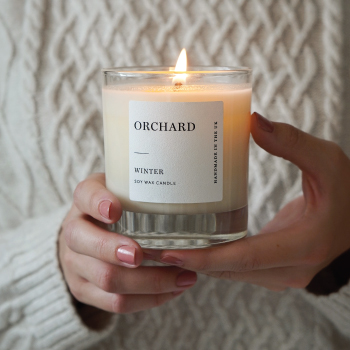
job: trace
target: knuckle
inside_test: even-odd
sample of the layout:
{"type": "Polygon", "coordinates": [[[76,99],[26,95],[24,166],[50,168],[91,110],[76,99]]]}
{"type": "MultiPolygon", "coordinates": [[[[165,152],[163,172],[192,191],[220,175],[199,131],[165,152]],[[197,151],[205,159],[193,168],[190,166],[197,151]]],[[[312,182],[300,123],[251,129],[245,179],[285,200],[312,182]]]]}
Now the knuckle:
{"type": "Polygon", "coordinates": [[[83,301],[83,295],[82,290],[79,283],[71,283],[69,286],[70,293],[74,296],[74,298],[78,300],[79,301],[83,301]]]}
{"type": "Polygon", "coordinates": [[[111,266],[106,266],[99,275],[98,280],[98,286],[103,290],[109,293],[111,293],[115,292],[116,287],[115,289],[116,284],[115,282],[116,278],[115,269],[111,266]]]}
{"type": "Polygon", "coordinates": [[[153,289],[155,293],[160,293],[162,292],[164,288],[163,287],[163,279],[161,275],[157,273],[153,275],[153,289]]]}
{"type": "Polygon", "coordinates": [[[62,256],[61,260],[61,264],[62,264],[64,268],[70,269],[71,271],[74,266],[74,260],[73,255],[70,251],[66,251],[62,256]]]}
{"type": "MultiPolygon", "coordinates": [[[[95,250],[98,257],[103,258],[109,255],[108,253],[109,249],[109,245],[110,243],[106,238],[102,237],[98,237],[96,240],[95,245],[95,250]]],[[[105,260],[104,258],[103,260],[105,260]]]]}
{"type": "Polygon", "coordinates": [[[193,266],[191,269],[191,270],[198,271],[205,271],[210,270],[210,258],[209,256],[205,257],[206,256],[201,256],[193,262],[193,266]]]}
{"type": "Polygon", "coordinates": [[[259,268],[261,264],[260,264],[259,260],[255,257],[250,257],[244,256],[244,257],[237,261],[237,260],[233,262],[230,268],[231,271],[236,272],[248,272],[253,271],[259,268]]]}
{"type": "Polygon", "coordinates": [[[79,201],[81,197],[82,192],[84,191],[87,180],[84,180],[79,183],[78,184],[74,191],[73,196],[74,202],[76,205],[79,201]]]}
{"type": "Polygon", "coordinates": [[[126,298],[124,295],[116,294],[112,296],[112,303],[111,308],[112,312],[120,314],[126,313],[128,312],[127,307],[126,298]]]}
{"type": "Polygon", "coordinates": [[[65,224],[63,231],[64,235],[64,238],[68,247],[72,249],[72,248],[74,245],[74,243],[79,232],[79,221],[78,219],[74,219],[65,224]]]}

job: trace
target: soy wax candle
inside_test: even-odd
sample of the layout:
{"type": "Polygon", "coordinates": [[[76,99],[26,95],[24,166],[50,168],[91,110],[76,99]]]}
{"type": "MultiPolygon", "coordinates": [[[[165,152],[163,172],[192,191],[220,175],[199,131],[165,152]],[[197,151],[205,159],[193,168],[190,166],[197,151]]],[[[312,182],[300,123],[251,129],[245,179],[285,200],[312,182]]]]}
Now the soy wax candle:
{"type": "Polygon", "coordinates": [[[106,187],[119,198],[124,212],[118,223],[112,225],[111,230],[133,238],[143,247],[158,249],[186,249],[201,248],[242,238],[247,232],[248,147],[249,143],[251,90],[251,68],[221,67],[186,67],[186,54],[182,53],[175,68],[167,67],[103,68],[103,86],[102,91],[104,128],[106,187]]]}

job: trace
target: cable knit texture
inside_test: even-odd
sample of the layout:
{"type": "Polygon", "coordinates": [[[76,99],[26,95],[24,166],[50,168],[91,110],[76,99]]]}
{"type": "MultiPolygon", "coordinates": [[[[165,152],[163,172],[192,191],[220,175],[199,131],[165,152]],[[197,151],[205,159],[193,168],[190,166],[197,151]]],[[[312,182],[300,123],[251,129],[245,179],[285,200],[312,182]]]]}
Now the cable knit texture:
{"type": "MultiPolygon", "coordinates": [[[[253,109],[275,120],[290,123],[317,136],[341,142],[342,98],[342,41],[342,5],[340,0],[256,0],[252,1],[242,0],[138,0],[132,1],[82,0],[62,1],[32,0],[0,0],[0,68],[0,208],[1,249],[0,260],[0,349],[126,349],[251,349],[348,349],[350,345],[350,285],[327,297],[316,297],[304,291],[289,290],[282,293],[273,293],[255,286],[201,277],[195,287],[167,305],[145,312],[118,317],[118,323],[112,322],[103,332],[93,332],[85,328],[76,314],[59,268],[56,249],[57,235],[77,183],[92,172],[103,170],[103,140],[101,110],[100,68],[110,66],[174,64],[181,48],[186,46],[191,64],[240,65],[251,66],[254,71],[253,109]]],[[[250,163],[250,230],[253,234],[274,215],[281,206],[299,193],[301,188],[299,171],[290,163],[271,156],[252,144],[250,163]]]]}

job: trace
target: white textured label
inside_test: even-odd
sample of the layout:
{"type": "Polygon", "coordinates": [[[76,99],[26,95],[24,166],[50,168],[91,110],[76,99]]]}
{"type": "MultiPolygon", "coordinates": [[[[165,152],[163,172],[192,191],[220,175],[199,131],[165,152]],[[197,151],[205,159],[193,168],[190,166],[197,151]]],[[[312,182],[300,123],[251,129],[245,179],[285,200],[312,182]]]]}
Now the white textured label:
{"type": "Polygon", "coordinates": [[[221,201],[223,196],[223,101],[195,102],[170,102],[130,101],[129,106],[129,191],[131,200],[136,201],[158,203],[200,203],[221,201]]]}

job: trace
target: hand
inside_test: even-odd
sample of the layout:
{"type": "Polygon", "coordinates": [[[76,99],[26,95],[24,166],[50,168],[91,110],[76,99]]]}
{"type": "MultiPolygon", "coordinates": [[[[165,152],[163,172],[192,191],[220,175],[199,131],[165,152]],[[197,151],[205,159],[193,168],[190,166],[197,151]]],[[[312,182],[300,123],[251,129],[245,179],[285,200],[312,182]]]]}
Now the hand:
{"type": "Polygon", "coordinates": [[[285,158],[298,166],[302,172],[302,183],[303,195],[286,205],[257,235],[237,241],[202,250],[178,251],[163,251],[158,258],[162,262],[194,271],[201,272],[215,277],[249,282],[277,291],[289,288],[304,288],[320,270],[327,266],[337,257],[350,248],[350,160],[335,143],[319,139],[286,124],[270,122],[255,113],[252,116],[252,136],[258,145],[273,155],[285,158]]]}
{"type": "Polygon", "coordinates": [[[104,224],[117,222],[121,215],[122,210],[118,199],[106,189],[104,174],[94,174],[77,186],[74,195],[74,203],[62,226],[62,230],[59,239],[59,258],[66,281],[73,296],[81,302],[109,312],[122,313],[134,312],[158,306],[174,298],[196,282],[196,274],[176,267],[139,267],[144,257],[142,249],[136,242],[129,238],[106,230],[104,224]]]}

